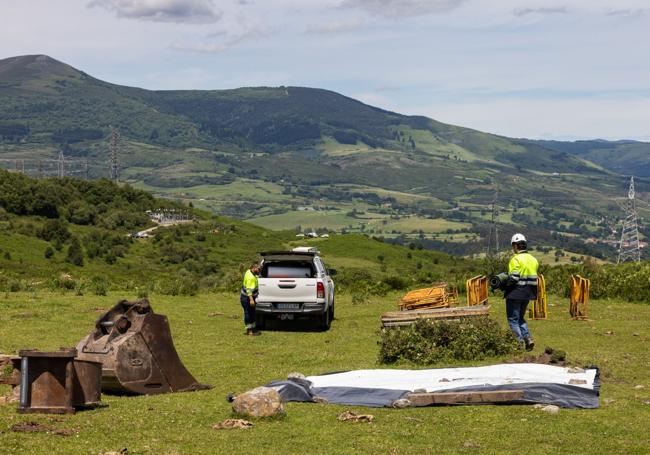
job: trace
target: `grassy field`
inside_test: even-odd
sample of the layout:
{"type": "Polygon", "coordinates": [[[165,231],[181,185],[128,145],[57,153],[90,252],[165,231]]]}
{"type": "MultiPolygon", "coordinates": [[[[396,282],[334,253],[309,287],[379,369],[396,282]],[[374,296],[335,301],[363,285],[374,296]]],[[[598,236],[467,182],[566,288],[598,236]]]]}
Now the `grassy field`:
{"type": "MultiPolygon", "coordinates": [[[[395,307],[395,295],[373,299],[371,304],[355,305],[344,294],[337,297],[337,318],[329,332],[317,332],[302,324],[292,331],[278,325],[254,340],[243,336],[242,314],[235,294],[206,294],[195,297],[166,297],[154,295],[150,299],[155,310],[168,315],[177,349],[188,368],[199,381],[215,384],[212,391],[144,397],[102,396],[108,407],[66,416],[18,415],[12,405],[0,406],[0,452],[8,453],[94,454],[126,448],[134,454],[261,453],[522,453],[647,453],[650,445],[647,428],[650,394],[650,354],[648,350],[650,306],[629,304],[617,301],[592,301],[589,322],[569,321],[566,299],[551,298],[550,320],[530,322],[537,343],[536,354],[547,345],[566,350],[570,361],[577,365],[598,364],[602,372],[601,408],[596,410],[561,410],[558,415],[545,414],[528,406],[479,406],[402,409],[376,409],[317,404],[288,403],[285,417],[269,420],[255,420],[252,430],[211,430],[213,424],[233,416],[225,395],[240,392],[297,371],[308,375],[340,370],[377,367],[379,314],[395,307]],[[27,420],[77,431],[72,437],[43,434],[13,433],[10,426],[27,420]],[[336,416],[345,409],[376,415],[372,424],[338,423],[336,416]]],[[[11,353],[22,348],[56,349],[61,346],[72,346],[91,329],[102,308],[109,308],[121,297],[134,297],[120,292],[103,297],[48,293],[0,295],[0,352],[11,353]]],[[[505,324],[502,300],[493,297],[492,316],[505,324]]],[[[0,393],[9,392],[8,387],[1,387],[0,393]]]]}

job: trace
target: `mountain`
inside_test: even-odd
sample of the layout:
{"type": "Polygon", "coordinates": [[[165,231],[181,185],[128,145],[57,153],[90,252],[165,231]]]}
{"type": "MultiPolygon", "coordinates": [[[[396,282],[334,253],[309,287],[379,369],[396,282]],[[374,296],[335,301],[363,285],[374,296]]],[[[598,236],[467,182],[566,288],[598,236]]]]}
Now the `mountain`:
{"type": "Polygon", "coordinates": [[[537,144],[548,149],[571,154],[591,161],[611,171],[622,174],[646,178],[650,178],[650,143],[628,140],[611,141],[601,140],[586,140],[571,142],[537,140],[528,142],[537,144]]]}
{"type": "MultiPolygon", "coordinates": [[[[480,252],[489,222],[495,190],[499,188],[499,220],[502,230],[535,229],[540,243],[564,246],[590,238],[594,241],[577,250],[593,253],[591,245],[608,236],[622,212],[613,198],[625,194],[625,180],[571,150],[522,139],[512,139],[452,125],[419,116],[406,116],[380,109],[327,90],[299,87],[263,87],[217,90],[154,91],[106,83],[44,54],[0,59],[0,154],[6,166],[25,167],[26,171],[46,173],[61,150],[64,154],[68,173],[79,172],[80,160],[88,160],[90,176],[107,176],[110,125],[119,131],[121,179],[162,196],[190,201],[198,207],[252,221],[263,226],[278,228],[318,228],[366,232],[403,242],[427,240],[432,246],[454,252],[480,252]]],[[[640,180],[637,192],[647,191],[647,184],[640,180]]],[[[598,254],[612,254],[604,243],[598,254]]]]}

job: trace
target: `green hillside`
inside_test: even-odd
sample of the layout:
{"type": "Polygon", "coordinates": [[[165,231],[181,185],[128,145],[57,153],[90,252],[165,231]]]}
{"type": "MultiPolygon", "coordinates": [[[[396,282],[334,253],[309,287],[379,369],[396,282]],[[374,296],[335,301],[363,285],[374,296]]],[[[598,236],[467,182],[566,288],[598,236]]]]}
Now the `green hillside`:
{"type": "MultiPolygon", "coordinates": [[[[491,214],[491,203],[498,186],[501,230],[506,237],[516,230],[535,230],[538,243],[605,258],[614,257],[612,230],[624,214],[615,198],[626,195],[625,180],[572,153],[528,141],[511,139],[445,124],[423,117],[402,115],[369,106],[331,91],[299,87],[266,87],[203,91],[153,91],[105,83],[48,56],[36,55],[0,59],[0,165],[33,174],[53,174],[57,164],[41,160],[56,159],[63,150],[67,174],[80,175],[86,159],[90,177],[108,176],[108,148],[110,124],[119,131],[121,179],[136,187],[215,213],[253,221],[258,225],[280,229],[318,229],[370,234],[406,244],[419,239],[446,251],[473,255],[482,252],[491,214]]],[[[641,198],[648,192],[648,183],[640,179],[636,189],[641,198]]]]}
{"type": "Polygon", "coordinates": [[[601,140],[568,142],[556,141],[541,141],[531,141],[549,149],[567,153],[583,158],[596,163],[606,169],[622,174],[646,178],[650,177],[650,144],[636,141],[609,141],[601,140]]]}

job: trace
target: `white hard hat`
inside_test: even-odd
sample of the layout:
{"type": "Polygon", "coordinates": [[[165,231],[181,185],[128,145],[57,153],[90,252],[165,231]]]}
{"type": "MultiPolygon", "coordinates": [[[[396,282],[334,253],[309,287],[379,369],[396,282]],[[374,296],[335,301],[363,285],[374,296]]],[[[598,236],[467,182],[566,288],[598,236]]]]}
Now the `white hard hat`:
{"type": "Polygon", "coordinates": [[[513,244],[521,242],[525,242],[527,241],[524,235],[520,233],[517,233],[513,235],[511,240],[511,244],[513,244]]]}

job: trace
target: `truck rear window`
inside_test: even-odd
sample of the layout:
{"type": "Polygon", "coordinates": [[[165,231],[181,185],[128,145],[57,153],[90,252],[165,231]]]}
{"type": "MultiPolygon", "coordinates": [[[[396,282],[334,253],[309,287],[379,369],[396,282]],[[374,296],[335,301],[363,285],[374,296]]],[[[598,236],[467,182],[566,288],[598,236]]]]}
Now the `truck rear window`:
{"type": "Polygon", "coordinates": [[[288,261],[286,262],[273,262],[264,264],[261,275],[265,278],[314,278],[314,265],[308,262],[300,262],[288,261]]]}

